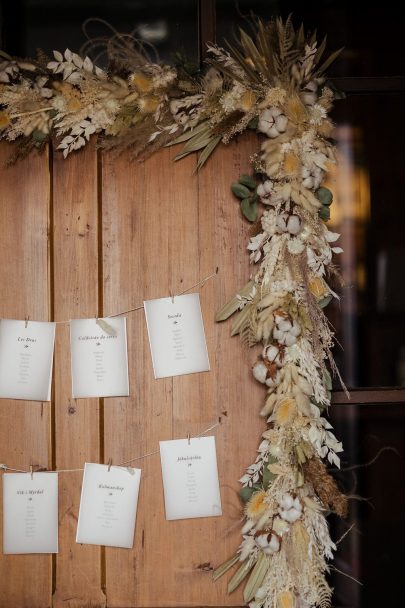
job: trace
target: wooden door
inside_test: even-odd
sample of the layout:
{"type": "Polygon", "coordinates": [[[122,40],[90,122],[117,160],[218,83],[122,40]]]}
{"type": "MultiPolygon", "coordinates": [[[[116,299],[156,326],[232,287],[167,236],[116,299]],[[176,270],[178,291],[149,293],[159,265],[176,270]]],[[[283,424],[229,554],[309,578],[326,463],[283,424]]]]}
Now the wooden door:
{"type": "Polygon", "coordinates": [[[263,393],[248,371],[256,353],[245,351],[237,338],[231,338],[229,324],[214,324],[215,310],[242,285],[250,273],[246,245],[249,226],[242,218],[230,191],[230,182],[248,170],[249,158],[256,145],[255,136],[219,149],[199,175],[194,175],[195,156],[174,164],[174,149],[164,150],[143,163],[132,162],[127,155],[115,157],[98,153],[93,145],[63,161],[59,153],[35,154],[11,168],[3,167],[10,148],[1,146],[1,275],[0,312],[6,318],[65,321],[69,319],[113,314],[142,304],[142,300],[185,290],[219,268],[218,276],[201,288],[201,301],[212,372],[154,381],[143,310],[128,314],[128,341],[131,389],[129,398],[71,399],[68,323],[57,324],[52,402],[44,403],[0,400],[0,462],[15,468],[27,469],[31,463],[54,469],[82,469],[84,462],[119,462],[157,450],[159,440],[196,435],[221,417],[222,424],[215,429],[223,509],[223,517],[169,522],[165,520],[159,455],[137,461],[142,477],[134,546],[131,550],[78,545],[75,541],[82,471],[59,473],[59,553],[55,556],[0,556],[0,608],[90,607],[241,606],[240,592],[227,596],[225,579],[212,583],[211,570],[233,554],[240,541],[241,508],[238,496],[238,480],[254,454],[264,425],[258,414],[263,393]]]}

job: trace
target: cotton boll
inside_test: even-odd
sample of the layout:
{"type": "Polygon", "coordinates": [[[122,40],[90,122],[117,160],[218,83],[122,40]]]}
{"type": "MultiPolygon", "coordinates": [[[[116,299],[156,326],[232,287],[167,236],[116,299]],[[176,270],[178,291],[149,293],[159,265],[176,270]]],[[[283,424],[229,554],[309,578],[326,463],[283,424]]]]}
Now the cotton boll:
{"type": "Polygon", "coordinates": [[[287,230],[287,225],[288,217],[289,217],[287,213],[283,213],[277,217],[276,225],[282,232],[286,232],[287,230]]]}
{"type": "Polygon", "coordinates": [[[291,328],[289,331],[289,333],[296,337],[298,337],[301,333],[301,328],[299,324],[296,320],[294,320],[291,328]]]}
{"type": "Polygon", "coordinates": [[[280,542],[276,535],[272,535],[269,544],[269,548],[271,551],[272,552],[278,552],[280,548],[280,542]]]}
{"type": "Polygon", "coordinates": [[[287,229],[289,233],[293,235],[297,235],[300,232],[301,228],[301,220],[299,216],[294,214],[290,215],[287,221],[287,229]]]}
{"type": "Polygon", "coordinates": [[[264,350],[264,355],[262,355],[270,361],[276,363],[277,366],[281,368],[282,364],[280,360],[280,352],[279,348],[275,345],[271,345],[265,349],[264,350]]]}
{"type": "Polygon", "coordinates": [[[296,342],[296,337],[291,333],[288,333],[284,334],[284,339],[282,343],[286,346],[288,347],[293,346],[296,342]]]}
{"type": "Polygon", "coordinates": [[[284,332],[277,328],[273,330],[273,337],[274,339],[279,341],[280,343],[284,336],[284,332]]]}
{"type": "Polygon", "coordinates": [[[293,506],[296,510],[301,511],[302,509],[300,501],[299,500],[297,496],[294,500],[293,505],[293,506]]]}
{"type": "Polygon", "coordinates": [[[283,133],[286,131],[288,120],[286,116],[285,115],[280,113],[275,119],[275,125],[279,133],[283,133]]]}
{"type": "Polygon", "coordinates": [[[280,506],[285,509],[289,509],[293,507],[294,501],[293,497],[289,494],[284,494],[280,502],[280,506]]]}
{"type": "Polygon", "coordinates": [[[282,332],[286,332],[291,330],[293,325],[289,319],[286,319],[282,317],[278,317],[280,320],[281,321],[277,321],[277,317],[276,318],[276,323],[278,327],[278,329],[282,331],[282,332]]]}
{"type": "Polygon", "coordinates": [[[263,362],[257,362],[253,367],[252,369],[253,375],[255,379],[262,383],[265,383],[268,370],[266,366],[263,362]]]}
{"type": "Polygon", "coordinates": [[[257,193],[259,197],[264,198],[268,198],[270,195],[273,189],[273,185],[271,181],[267,180],[261,184],[257,187],[257,193]]]}
{"type": "Polygon", "coordinates": [[[287,512],[288,518],[286,518],[287,520],[288,521],[292,523],[298,520],[301,516],[301,512],[294,508],[293,508],[288,511],[287,512]]]}

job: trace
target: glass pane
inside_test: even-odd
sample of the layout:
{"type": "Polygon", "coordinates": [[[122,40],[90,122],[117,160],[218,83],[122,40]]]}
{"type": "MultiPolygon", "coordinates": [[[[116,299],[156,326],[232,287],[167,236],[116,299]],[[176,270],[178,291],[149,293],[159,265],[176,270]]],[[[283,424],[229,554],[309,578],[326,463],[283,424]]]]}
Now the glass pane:
{"type": "Polygon", "coordinates": [[[345,381],[349,387],[405,385],[405,283],[403,279],[405,256],[405,194],[402,181],[405,153],[402,143],[405,137],[405,124],[399,119],[405,102],[405,95],[375,96],[356,96],[337,102],[334,114],[336,125],[335,135],[338,149],[338,161],[329,184],[335,195],[329,229],[341,233],[340,244],[345,251],[335,259],[344,280],[344,286],[334,285],[342,300],[328,307],[327,311],[342,348],[335,347],[335,356],[345,381]]]}
{"type": "Polygon", "coordinates": [[[198,62],[198,0],[113,0],[21,0],[13,0],[13,2],[5,1],[1,3],[4,23],[4,47],[10,54],[31,57],[36,55],[36,49],[41,48],[48,56],[54,49],[63,50],[67,47],[77,52],[87,40],[81,26],[87,19],[96,17],[105,21],[105,24],[94,22],[87,27],[88,34],[91,38],[111,36],[115,32],[132,34],[142,41],[149,50],[152,58],[155,49],[162,60],[170,61],[172,53],[182,51],[193,61],[198,62]]]}
{"type": "Polygon", "coordinates": [[[405,404],[391,405],[367,405],[358,406],[335,405],[331,410],[332,421],[338,438],[343,440],[345,451],[342,458],[342,472],[337,474],[338,482],[351,497],[348,520],[332,521],[332,538],[338,540],[353,525],[352,529],[339,545],[333,566],[361,582],[362,586],[332,568],[332,585],[335,589],[333,605],[337,608],[355,608],[402,605],[405,592],[403,572],[403,548],[405,541],[405,528],[403,524],[402,492],[405,482],[405,469],[403,465],[405,454],[405,404]],[[359,464],[364,466],[345,471],[359,464]]]}
{"type": "Polygon", "coordinates": [[[246,26],[246,17],[252,12],[266,19],[280,15],[285,18],[292,12],[294,24],[299,25],[302,21],[307,29],[317,29],[320,38],[327,34],[328,38],[328,49],[333,50],[344,46],[345,50],[334,66],[330,69],[329,74],[337,76],[392,76],[404,75],[405,65],[402,38],[403,23],[401,3],[389,0],[382,5],[362,1],[340,0],[319,0],[303,2],[299,0],[233,0],[217,0],[217,39],[222,43],[224,38],[230,40],[237,25],[246,26]]]}

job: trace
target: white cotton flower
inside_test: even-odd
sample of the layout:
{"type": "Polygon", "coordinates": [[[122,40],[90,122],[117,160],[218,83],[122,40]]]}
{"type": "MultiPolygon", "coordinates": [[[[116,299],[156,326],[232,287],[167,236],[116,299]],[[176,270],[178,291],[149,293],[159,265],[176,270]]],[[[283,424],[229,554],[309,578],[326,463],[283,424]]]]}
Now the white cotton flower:
{"type": "Polygon", "coordinates": [[[258,124],[258,131],[259,131],[265,134],[270,138],[275,138],[286,131],[288,120],[287,118],[280,108],[274,106],[270,108],[265,110],[260,114],[258,124]]]}
{"type": "Polygon", "coordinates": [[[301,171],[302,185],[306,188],[312,190],[318,189],[322,182],[324,177],[324,171],[319,167],[315,165],[312,165],[311,168],[304,166],[301,171]]]}
{"type": "Polygon", "coordinates": [[[279,514],[281,518],[287,522],[292,523],[298,520],[302,515],[302,506],[297,496],[295,499],[291,494],[287,493],[282,496],[279,505],[279,514]]]}
{"type": "Polygon", "coordinates": [[[301,328],[298,322],[287,317],[279,315],[275,315],[275,327],[273,331],[273,337],[278,343],[283,345],[289,347],[296,343],[298,337],[301,333],[301,328]]]}
{"type": "Polygon", "coordinates": [[[277,227],[281,232],[288,233],[292,235],[296,235],[300,232],[302,225],[301,219],[298,215],[294,214],[285,213],[280,214],[277,218],[277,227]]]}
{"type": "Polygon", "coordinates": [[[260,361],[253,366],[252,372],[255,379],[262,383],[265,383],[267,375],[268,369],[264,363],[260,361]]]}
{"type": "Polygon", "coordinates": [[[266,181],[258,185],[257,190],[256,189],[257,194],[260,198],[262,203],[265,204],[269,204],[271,195],[273,188],[273,182],[270,180],[266,180],[266,181]]]}
{"type": "Polygon", "coordinates": [[[308,82],[308,83],[300,94],[301,99],[305,105],[310,106],[314,105],[318,98],[317,92],[318,88],[318,82],[315,80],[308,82]]]}
{"type": "Polygon", "coordinates": [[[256,545],[261,549],[262,549],[265,554],[270,555],[279,551],[280,549],[280,539],[277,534],[272,531],[264,533],[258,534],[255,538],[256,545]]]}
{"type": "Polygon", "coordinates": [[[269,346],[264,348],[262,356],[271,362],[274,362],[277,366],[277,367],[281,368],[283,364],[282,361],[282,357],[280,349],[277,345],[273,344],[269,346]]]}

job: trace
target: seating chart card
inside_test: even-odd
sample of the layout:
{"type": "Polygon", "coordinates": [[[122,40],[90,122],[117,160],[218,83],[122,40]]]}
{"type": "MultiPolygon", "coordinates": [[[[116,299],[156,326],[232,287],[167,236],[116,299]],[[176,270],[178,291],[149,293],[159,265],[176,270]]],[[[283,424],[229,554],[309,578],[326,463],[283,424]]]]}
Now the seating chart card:
{"type": "Polygon", "coordinates": [[[148,330],[155,379],[160,378],[206,371],[210,370],[207,348],[201,311],[199,293],[178,296],[145,301],[144,306],[148,330]]]}
{"type": "Polygon", "coordinates": [[[171,520],[215,516],[222,515],[215,442],[214,436],[167,441],[160,441],[160,452],[164,491],[166,519],[171,520]]]}
{"type": "Polygon", "coordinates": [[[72,393],[74,398],[129,396],[128,360],[127,353],[126,319],[122,317],[104,319],[112,329],[115,335],[110,335],[96,323],[97,319],[80,319],[70,321],[71,355],[72,383],[72,393]]]}
{"type": "Polygon", "coordinates": [[[132,548],[134,535],[141,470],[114,466],[103,465],[90,463],[86,463],[84,472],[80,506],[76,540],[77,543],[101,545],[128,548],[132,548]]]}
{"type": "Polygon", "coordinates": [[[3,475],[3,553],[8,554],[58,553],[58,474],[54,472],[47,473],[33,473],[32,478],[30,473],[7,473],[3,475]]]}
{"type": "Polygon", "coordinates": [[[55,332],[55,323],[48,322],[26,321],[2,319],[0,323],[0,397],[4,398],[41,401],[49,401],[51,397],[51,388],[53,356],[55,332]]]}

